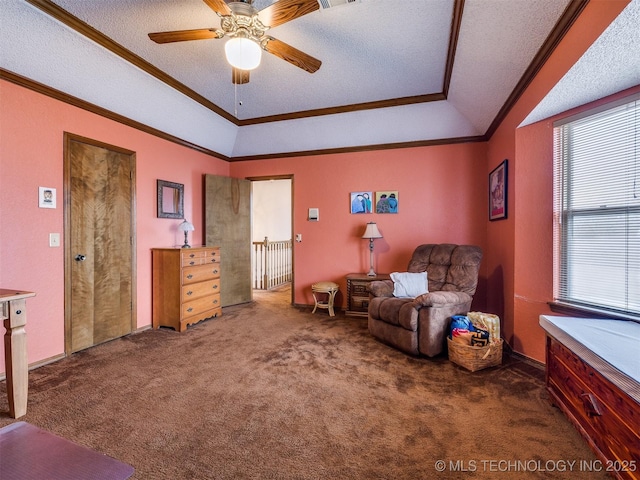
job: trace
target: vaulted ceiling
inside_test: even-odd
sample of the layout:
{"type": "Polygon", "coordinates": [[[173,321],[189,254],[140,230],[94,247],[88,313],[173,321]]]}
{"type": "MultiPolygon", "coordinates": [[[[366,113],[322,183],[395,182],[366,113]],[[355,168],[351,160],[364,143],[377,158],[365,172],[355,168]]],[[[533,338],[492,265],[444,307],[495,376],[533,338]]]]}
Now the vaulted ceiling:
{"type": "MultiPolygon", "coordinates": [[[[228,160],[256,158],[305,153],[419,145],[486,139],[584,7],[586,0],[318,0],[317,9],[268,30],[269,35],[323,62],[314,74],[266,52],[259,67],[250,74],[249,84],[234,84],[224,53],[225,38],[187,41],[159,44],[149,39],[149,32],[220,28],[221,17],[204,0],[1,0],[0,5],[0,56],[3,78],[44,85],[71,102],[228,160]]],[[[273,0],[254,0],[253,6],[260,11],[277,2],[273,0]]],[[[638,33],[628,33],[632,38],[630,49],[637,45],[638,33]]],[[[637,20],[636,0],[628,15],[637,20]]],[[[545,115],[555,107],[542,105],[545,115]]],[[[634,84],[632,70],[625,81],[634,84]]]]}

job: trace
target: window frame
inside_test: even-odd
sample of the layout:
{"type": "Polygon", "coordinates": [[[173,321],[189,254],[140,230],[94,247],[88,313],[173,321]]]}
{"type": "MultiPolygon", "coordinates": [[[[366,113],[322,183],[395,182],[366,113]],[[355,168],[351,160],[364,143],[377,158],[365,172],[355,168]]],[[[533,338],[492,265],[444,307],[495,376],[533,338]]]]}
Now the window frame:
{"type": "MultiPolygon", "coordinates": [[[[554,232],[553,245],[554,251],[553,292],[554,301],[549,302],[550,309],[555,312],[581,317],[591,317],[595,315],[606,318],[629,320],[640,322],[640,314],[634,310],[626,310],[563,298],[560,283],[564,281],[565,293],[569,289],[567,285],[570,266],[567,259],[566,236],[570,227],[569,217],[604,215],[609,218],[621,212],[640,212],[640,204],[622,207],[616,206],[608,207],[605,212],[602,208],[583,208],[572,211],[563,204],[566,197],[566,188],[572,189],[566,178],[568,165],[565,161],[559,162],[557,156],[561,149],[557,144],[556,130],[566,125],[619,107],[630,103],[637,102],[636,109],[640,109],[640,93],[635,93],[615,101],[598,106],[553,122],[553,156],[554,170],[553,174],[554,190],[554,203],[553,216],[554,232]],[[562,196],[562,207],[557,209],[558,195],[562,196]],[[558,193],[558,185],[563,189],[558,193]]],[[[637,152],[640,148],[640,140],[637,136],[634,144],[637,152]]],[[[640,125],[636,123],[638,131],[640,125]]]]}

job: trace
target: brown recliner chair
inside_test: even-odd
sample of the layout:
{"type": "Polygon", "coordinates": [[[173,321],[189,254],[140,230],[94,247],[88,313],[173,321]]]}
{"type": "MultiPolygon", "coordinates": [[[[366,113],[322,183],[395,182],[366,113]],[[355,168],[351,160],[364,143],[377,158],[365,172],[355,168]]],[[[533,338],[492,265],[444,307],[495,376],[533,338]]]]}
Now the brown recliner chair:
{"type": "Polygon", "coordinates": [[[444,244],[427,244],[416,247],[408,266],[407,272],[427,272],[428,288],[429,292],[413,298],[398,298],[393,296],[394,285],[392,280],[375,281],[370,283],[370,301],[368,309],[368,327],[371,334],[379,340],[408,354],[416,356],[423,355],[432,357],[442,352],[446,347],[446,338],[452,315],[467,314],[470,308],[477,284],[482,252],[479,246],[444,244]]]}

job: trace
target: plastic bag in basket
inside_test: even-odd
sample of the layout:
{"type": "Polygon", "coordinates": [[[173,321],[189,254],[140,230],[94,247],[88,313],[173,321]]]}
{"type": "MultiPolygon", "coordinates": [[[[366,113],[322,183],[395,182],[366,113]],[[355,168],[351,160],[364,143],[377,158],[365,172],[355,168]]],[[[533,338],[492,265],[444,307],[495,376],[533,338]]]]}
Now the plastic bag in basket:
{"type": "Polygon", "coordinates": [[[500,320],[497,315],[479,312],[469,312],[467,315],[469,319],[475,327],[488,331],[490,336],[489,341],[492,344],[496,342],[500,339],[500,320]]]}

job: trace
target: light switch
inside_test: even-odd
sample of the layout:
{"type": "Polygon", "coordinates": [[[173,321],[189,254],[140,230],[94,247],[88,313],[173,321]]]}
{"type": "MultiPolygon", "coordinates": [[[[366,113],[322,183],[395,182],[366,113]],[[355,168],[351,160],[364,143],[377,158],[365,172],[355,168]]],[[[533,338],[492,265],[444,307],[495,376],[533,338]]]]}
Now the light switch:
{"type": "Polygon", "coordinates": [[[319,209],[317,208],[309,208],[308,213],[308,220],[311,221],[319,221],[319,209]]]}
{"type": "Polygon", "coordinates": [[[49,246],[52,247],[60,247],[60,234],[58,233],[50,233],[49,236],[49,246]]]}

